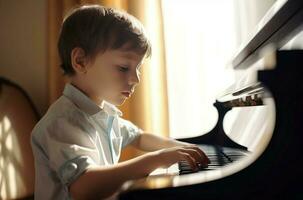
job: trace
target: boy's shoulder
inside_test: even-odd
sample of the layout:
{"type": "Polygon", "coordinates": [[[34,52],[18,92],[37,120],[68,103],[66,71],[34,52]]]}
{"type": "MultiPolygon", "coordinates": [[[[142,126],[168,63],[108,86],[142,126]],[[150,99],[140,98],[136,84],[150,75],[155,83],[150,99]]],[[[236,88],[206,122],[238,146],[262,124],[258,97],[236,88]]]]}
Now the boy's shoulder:
{"type": "Polygon", "coordinates": [[[67,122],[80,121],[84,122],[87,118],[84,112],[82,111],[73,103],[67,98],[64,96],[62,96],[52,104],[49,108],[46,113],[39,121],[34,128],[32,132],[33,136],[39,132],[47,132],[47,130],[53,127],[58,123],[67,122]]]}

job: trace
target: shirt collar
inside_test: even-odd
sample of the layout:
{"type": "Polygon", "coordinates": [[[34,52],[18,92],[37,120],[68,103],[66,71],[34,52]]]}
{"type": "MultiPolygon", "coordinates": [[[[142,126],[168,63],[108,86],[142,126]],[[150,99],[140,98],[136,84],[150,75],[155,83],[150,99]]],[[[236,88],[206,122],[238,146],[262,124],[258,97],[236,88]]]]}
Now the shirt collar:
{"type": "Polygon", "coordinates": [[[122,112],[115,106],[114,105],[109,103],[109,102],[104,101],[103,103],[103,107],[104,111],[105,111],[110,115],[115,115],[122,116],[122,112]]]}
{"type": "Polygon", "coordinates": [[[122,116],[122,112],[115,106],[105,101],[103,103],[102,107],[98,105],[94,102],[80,90],[71,84],[67,83],[69,84],[66,84],[64,89],[63,94],[65,96],[69,99],[78,107],[82,110],[90,115],[94,115],[100,112],[104,111],[109,115],[115,115],[122,116]]]}

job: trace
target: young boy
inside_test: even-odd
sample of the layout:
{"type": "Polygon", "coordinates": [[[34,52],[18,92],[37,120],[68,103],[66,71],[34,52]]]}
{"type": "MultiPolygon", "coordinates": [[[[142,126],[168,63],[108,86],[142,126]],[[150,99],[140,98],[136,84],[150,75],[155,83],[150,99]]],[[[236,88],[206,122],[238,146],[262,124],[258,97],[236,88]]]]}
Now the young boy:
{"type": "Polygon", "coordinates": [[[197,170],[197,164],[206,165],[210,162],[206,155],[196,146],[161,137],[146,133],[130,122],[121,118],[121,112],[114,106],[123,104],[126,99],[130,97],[139,81],[140,67],[143,61],[150,53],[150,44],[144,33],[143,27],[135,18],[124,12],[96,5],[80,7],[67,16],[63,23],[58,44],[59,54],[62,62],[61,66],[64,72],[69,78],[70,82],[65,87],[63,94],[49,109],[45,115],[35,127],[32,133],[32,146],[35,158],[36,181],[35,186],[35,199],[47,200],[62,199],[99,199],[109,197],[114,194],[125,181],[145,177],[158,167],[167,167],[181,160],[186,160],[191,166],[193,170],[197,170]],[[127,161],[118,163],[121,149],[127,145],[131,145],[148,153],[127,161]]]}

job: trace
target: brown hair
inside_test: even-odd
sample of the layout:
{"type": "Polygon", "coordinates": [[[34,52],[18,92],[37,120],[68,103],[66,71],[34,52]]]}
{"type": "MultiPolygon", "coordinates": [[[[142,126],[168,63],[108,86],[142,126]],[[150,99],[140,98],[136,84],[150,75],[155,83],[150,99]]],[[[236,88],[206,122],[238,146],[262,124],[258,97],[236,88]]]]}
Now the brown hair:
{"type": "Polygon", "coordinates": [[[118,49],[127,44],[128,50],[132,50],[140,54],[150,56],[151,52],[151,45],[144,31],[142,24],[134,17],[125,12],[97,5],[86,5],[75,9],[65,17],[61,30],[58,42],[58,49],[61,62],[61,67],[63,70],[65,75],[71,75],[76,74],[71,63],[71,52],[75,47],[79,47],[83,49],[86,56],[93,57],[100,51],[105,51],[109,49],[118,49]]]}

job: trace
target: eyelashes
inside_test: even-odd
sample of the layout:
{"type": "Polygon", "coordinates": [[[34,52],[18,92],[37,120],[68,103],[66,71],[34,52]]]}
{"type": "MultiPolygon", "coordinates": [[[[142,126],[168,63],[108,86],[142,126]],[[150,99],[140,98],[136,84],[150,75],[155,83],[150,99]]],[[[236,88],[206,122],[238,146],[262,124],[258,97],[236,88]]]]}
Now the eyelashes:
{"type": "MultiPolygon", "coordinates": [[[[130,71],[130,68],[127,66],[118,66],[118,70],[122,72],[126,72],[130,71]]],[[[136,68],[136,72],[140,75],[141,74],[140,69],[136,68]]]]}
{"type": "Polygon", "coordinates": [[[119,71],[124,72],[125,72],[129,71],[129,67],[125,66],[118,66],[119,71]]]}

